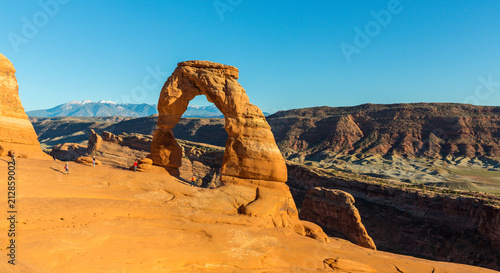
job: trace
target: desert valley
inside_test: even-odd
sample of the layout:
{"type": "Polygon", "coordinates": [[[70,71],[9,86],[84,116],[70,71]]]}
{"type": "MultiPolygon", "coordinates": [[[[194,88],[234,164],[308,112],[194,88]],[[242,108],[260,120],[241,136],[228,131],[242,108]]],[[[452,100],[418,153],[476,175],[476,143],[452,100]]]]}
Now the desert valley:
{"type": "Polygon", "coordinates": [[[14,65],[0,53],[0,151],[4,171],[1,175],[3,181],[16,182],[3,186],[0,193],[6,209],[2,210],[0,272],[430,272],[495,272],[500,266],[500,107],[485,107],[462,104],[426,104],[362,105],[354,107],[319,107],[284,111],[265,117],[238,82],[239,72],[235,67],[204,61],[180,62],[160,93],[157,115],[145,117],[27,117],[19,97],[14,65]],[[223,113],[224,118],[181,118],[190,101],[197,95],[205,96],[223,113]]]}

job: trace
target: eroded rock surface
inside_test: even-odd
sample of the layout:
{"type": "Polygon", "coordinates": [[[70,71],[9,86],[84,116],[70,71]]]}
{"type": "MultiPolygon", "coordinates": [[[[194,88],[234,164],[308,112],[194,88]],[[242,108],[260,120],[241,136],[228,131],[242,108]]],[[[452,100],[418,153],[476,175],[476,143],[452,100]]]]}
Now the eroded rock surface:
{"type": "MultiPolygon", "coordinates": [[[[343,240],[334,238],[328,243],[298,235],[288,229],[267,227],[261,223],[263,218],[242,216],[235,213],[235,205],[256,198],[248,188],[234,185],[226,185],[213,190],[190,187],[188,183],[164,173],[135,173],[106,166],[93,168],[79,164],[70,164],[71,174],[65,175],[53,170],[54,163],[48,160],[29,159],[20,159],[19,172],[22,176],[22,217],[19,224],[22,241],[22,253],[14,266],[8,264],[9,256],[0,255],[0,272],[51,272],[55,273],[98,272],[158,272],[277,273],[377,272],[386,273],[408,272],[443,273],[493,273],[497,271],[463,265],[430,261],[362,248],[343,240]],[[250,194],[235,198],[240,191],[250,194]]],[[[0,241],[5,242],[8,237],[7,232],[0,232],[0,241]]],[[[0,160],[1,168],[7,169],[7,163],[0,160]]]]}
{"type": "MultiPolygon", "coordinates": [[[[500,257],[495,254],[500,253],[500,223],[500,197],[492,195],[462,191],[449,191],[448,189],[411,187],[406,184],[352,174],[340,172],[329,172],[318,168],[314,169],[306,166],[288,162],[289,179],[288,183],[296,196],[307,196],[306,192],[315,187],[326,187],[338,189],[350,193],[356,200],[356,207],[359,211],[367,232],[377,245],[377,249],[407,255],[419,256],[442,261],[452,261],[499,270],[500,257]]],[[[300,197],[296,202],[299,207],[302,202],[300,197]]],[[[302,215],[304,208],[300,209],[302,215]]]]}
{"type": "Polygon", "coordinates": [[[93,156],[100,160],[106,165],[127,169],[131,167],[135,161],[146,157],[148,153],[148,149],[144,147],[146,143],[151,143],[151,137],[137,134],[133,134],[133,136],[123,134],[118,136],[108,132],[103,132],[101,136],[91,130],[88,143],[87,152],[88,155],[93,156]]]}
{"type": "Polygon", "coordinates": [[[237,81],[238,77],[238,69],[234,67],[205,61],[189,61],[180,63],[163,88],[158,103],[159,119],[157,124],[159,128],[155,131],[152,146],[151,156],[155,164],[171,168],[174,174],[181,164],[181,150],[174,137],[172,130],[180,120],[181,116],[186,110],[189,103],[195,96],[205,95],[209,101],[215,104],[225,117],[225,128],[228,134],[224,158],[221,170],[222,175],[250,179],[285,182],[287,178],[285,162],[277,146],[270,128],[261,110],[256,106],[250,103],[246,92],[237,81]]]}
{"type": "Polygon", "coordinates": [[[161,92],[158,104],[159,119],[157,124],[158,128],[154,133],[150,156],[155,165],[164,166],[172,175],[179,176],[179,168],[182,164],[182,149],[175,139],[172,129],[177,125],[191,100],[198,95],[205,95],[225,116],[225,129],[228,134],[221,170],[220,180],[225,184],[229,184],[243,186],[241,191],[233,194],[232,198],[244,201],[235,203],[235,207],[240,214],[255,217],[256,221],[263,221],[272,226],[290,228],[300,234],[304,234],[304,228],[300,222],[295,204],[288,188],[284,183],[287,179],[287,172],[285,162],[275,142],[271,129],[262,112],[258,107],[250,103],[246,92],[237,81],[238,77],[238,69],[234,67],[206,61],[189,61],[180,63],[172,75],[165,84],[161,92]]]}
{"type": "MultiPolygon", "coordinates": [[[[93,165],[94,159],[93,161],[93,157],[87,156],[81,156],[74,161],[77,163],[78,163],[86,165],[93,165]]],[[[97,158],[95,161],[95,165],[102,165],[101,160],[100,162],[97,158]]]]}
{"type": "Polygon", "coordinates": [[[25,154],[30,157],[39,158],[47,158],[41,149],[34,129],[25,112],[19,97],[17,81],[15,75],[16,70],[13,65],[4,55],[0,54],[0,141],[0,145],[3,151],[13,150],[18,154],[25,154]]]}
{"type": "Polygon", "coordinates": [[[500,158],[500,125],[500,106],[478,106],[467,104],[445,103],[413,103],[411,104],[366,104],[350,107],[316,107],[281,111],[268,117],[269,122],[273,129],[277,143],[281,150],[286,152],[286,159],[291,160],[305,154],[306,158],[315,158],[326,157],[329,153],[351,154],[364,154],[396,155],[410,157],[443,158],[448,156],[473,158],[483,156],[500,158]]]}
{"type": "Polygon", "coordinates": [[[354,205],[355,201],[351,194],[338,190],[315,187],[309,191],[303,204],[300,213],[300,218],[309,221],[311,221],[318,224],[327,230],[358,245],[376,250],[375,244],[362,223],[360,214],[354,205]]]}
{"type": "Polygon", "coordinates": [[[90,131],[90,132],[88,144],[87,149],[89,154],[92,153],[94,153],[100,149],[103,141],[102,137],[96,133],[92,128],[90,131]]]}
{"type": "Polygon", "coordinates": [[[73,161],[77,159],[82,156],[86,155],[87,151],[86,147],[75,143],[65,143],[63,144],[59,144],[53,147],[51,152],[50,154],[54,157],[60,160],[65,161],[73,161]]]}

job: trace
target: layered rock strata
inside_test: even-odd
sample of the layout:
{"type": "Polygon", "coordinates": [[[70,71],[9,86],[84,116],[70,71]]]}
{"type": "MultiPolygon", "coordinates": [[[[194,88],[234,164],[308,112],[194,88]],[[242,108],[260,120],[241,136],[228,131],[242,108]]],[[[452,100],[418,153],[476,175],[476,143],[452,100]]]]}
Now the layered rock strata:
{"type": "Polygon", "coordinates": [[[363,154],[398,155],[408,157],[442,158],[447,156],[472,158],[477,157],[500,157],[500,106],[477,106],[466,104],[440,103],[414,103],[412,104],[367,104],[350,107],[318,107],[281,111],[268,117],[269,123],[272,127],[279,147],[284,152],[288,160],[305,155],[306,159],[327,157],[332,154],[363,154]]]}
{"type": "Polygon", "coordinates": [[[446,189],[416,188],[404,183],[391,182],[387,180],[368,178],[355,174],[333,173],[319,169],[313,169],[303,165],[287,162],[289,175],[289,184],[297,200],[297,205],[301,207],[300,196],[305,195],[310,189],[321,186],[346,191],[356,199],[356,207],[359,211],[366,229],[380,250],[428,258],[443,261],[456,262],[491,268],[496,270],[500,269],[500,249],[500,197],[478,193],[470,193],[462,191],[451,191],[446,189]]]}
{"type": "Polygon", "coordinates": [[[48,158],[41,149],[34,129],[25,112],[19,97],[17,81],[15,75],[16,70],[13,65],[4,55],[0,54],[0,145],[1,155],[5,155],[10,149],[18,154],[24,154],[30,157],[39,158],[48,158]]]}

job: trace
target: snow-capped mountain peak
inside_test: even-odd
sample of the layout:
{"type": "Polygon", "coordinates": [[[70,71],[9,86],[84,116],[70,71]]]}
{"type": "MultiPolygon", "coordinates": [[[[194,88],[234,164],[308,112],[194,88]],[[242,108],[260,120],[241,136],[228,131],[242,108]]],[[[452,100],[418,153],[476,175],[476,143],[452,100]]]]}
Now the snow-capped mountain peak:
{"type": "Polygon", "coordinates": [[[103,104],[109,104],[116,105],[118,104],[112,101],[107,101],[101,100],[97,102],[103,104]]]}
{"type": "MultiPolygon", "coordinates": [[[[36,110],[26,112],[30,116],[50,117],[59,116],[125,116],[132,117],[149,116],[157,113],[156,105],[144,104],[126,104],[120,103],[120,104],[110,101],[99,100],[97,103],[90,100],[85,100],[80,102],[74,101],[59,105],[50,109],[36,110]]],[[[182,117],[201,118],[212,118],[223,117],[222,113],[217,109],[216,105],[204,106],[189,105],[182,117]]]]}

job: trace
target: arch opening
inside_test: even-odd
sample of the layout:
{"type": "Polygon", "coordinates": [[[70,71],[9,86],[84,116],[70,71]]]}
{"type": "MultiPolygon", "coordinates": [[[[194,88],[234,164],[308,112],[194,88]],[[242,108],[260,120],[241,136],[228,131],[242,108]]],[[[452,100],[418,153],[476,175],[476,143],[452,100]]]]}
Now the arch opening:
{"type": "Polygon", "coordinates": [[[179,169],[182,164],[182,149],[175,138],[172,130],[179,122],[189,104],[196,96],[205,95],[208,101],[214,104],[224,116],[224,126],[228,136],[226,142],[224,154],[220,172],[222,180],[226,177],[230,177],[278,182],[285,182],[287,178],[285,162],[276,144],[269,126],[261,110],[256,106],[250,103],[246,92],[237,81],[238,77],[238,69],[234,67],[205,61],[187,61],[179,64],[172,75],[165,84],[161,92],[158,104],[159,119],[157,124],[158,128],[154,133],[151,151],[151,157],[155,165],[163,166],[173,175],[179,176],[179,169]]]}

